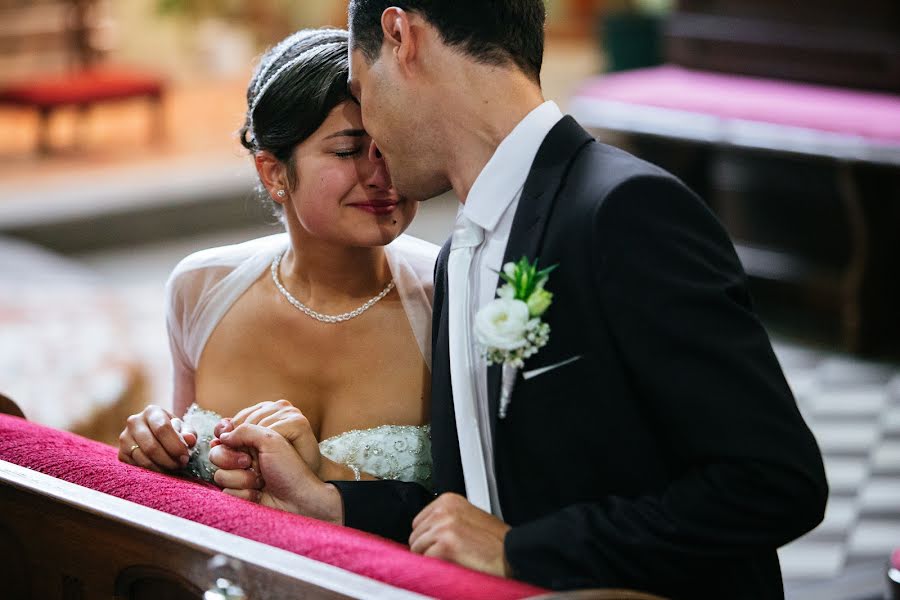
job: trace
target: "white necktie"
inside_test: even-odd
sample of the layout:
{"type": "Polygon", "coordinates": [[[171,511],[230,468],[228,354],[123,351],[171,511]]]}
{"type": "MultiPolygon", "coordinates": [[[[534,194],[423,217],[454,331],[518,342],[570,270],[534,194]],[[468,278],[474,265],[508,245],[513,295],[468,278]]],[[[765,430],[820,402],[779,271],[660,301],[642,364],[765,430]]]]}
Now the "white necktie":
{"type": "Polygon", "coordinates": [[[487,479],[486,468],[477,418],[475,364],[471,342],[472,334],[470,301],[472,301],[470,269],[474,252],[484,239],[484,230],[460,212],[453,232],[448,262],[449,340],[451,381],[458,438],[467,498],[475,506],[487,512],[492,512],[487,479]]]}

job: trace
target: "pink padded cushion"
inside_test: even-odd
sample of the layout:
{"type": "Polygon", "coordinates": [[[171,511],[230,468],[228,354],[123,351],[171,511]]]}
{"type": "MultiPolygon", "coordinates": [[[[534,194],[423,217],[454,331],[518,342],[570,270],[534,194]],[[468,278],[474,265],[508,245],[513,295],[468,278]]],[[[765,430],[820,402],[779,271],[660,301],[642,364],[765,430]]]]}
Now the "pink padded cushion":
{"type": "Polygon", "coordinates": [[[588,82],[576,95],[586,98],[664,108],[734,119],[739,119],[857,136],[879,142],[900,143],[900,96],[884,93],[878,93],[732,75],[695,71],[673,66],[664,66],[606,75],[588,82]]]}
{"type": "Polygon", "coordinates": [[[441,561],[414,555],[403,546],[365,533],[264,507],[227,495],[213,487],[119,463],[115,448],[82,437],[31,423],[15,417],[0,414],[0,459],[80,485],[342,568],[408,590],[437,598],[513,599],[542,594],[544,590],[516,582],[481,574],[441,561]]]}

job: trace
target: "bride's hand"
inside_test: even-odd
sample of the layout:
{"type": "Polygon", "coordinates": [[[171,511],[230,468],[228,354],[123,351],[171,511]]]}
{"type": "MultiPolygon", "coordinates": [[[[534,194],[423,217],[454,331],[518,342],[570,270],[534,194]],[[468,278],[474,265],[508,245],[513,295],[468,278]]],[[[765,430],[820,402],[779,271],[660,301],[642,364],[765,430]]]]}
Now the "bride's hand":
{"type": "Polygon", "coordinates": [[[215,475],[217,483],[229,494],[268,506],[301,514],[343,525],[343,508],[340,494],[334,486],[321,481],[284,437],[265,427],[244,423],[233,430],[221,433],[218,444],[210,450],[210,460],[220,468],[215,475]],[[257,463],[255,469],[247,469],[252,455],[257,463]],[[236,456],[244,459],[244,464],[233,463],[236,456]]]}
{"type": "Polygon", "coordinates": [[[150,405],[139,413],[132,415],[127,419],[125,428],[119,436],[119,461],[157,471],[172,471],[184,466],[188,461],[189,450],[196,442],[197,437],[195,432],[168,411],[158,406],[150,405]]]}
{"type": "Polygon", "coordinates": [[[283,436],[292,446],[312,471],[321,477],[326,474],[330,462],[321,455],[318,442],[309,422],[302,412],[286,400],[279,400],[274,402],[262,402],[242,410],[237,415],[216,429],[216,435],[235,429],[243,424],[256,425],[266,427],[283,436]]]}

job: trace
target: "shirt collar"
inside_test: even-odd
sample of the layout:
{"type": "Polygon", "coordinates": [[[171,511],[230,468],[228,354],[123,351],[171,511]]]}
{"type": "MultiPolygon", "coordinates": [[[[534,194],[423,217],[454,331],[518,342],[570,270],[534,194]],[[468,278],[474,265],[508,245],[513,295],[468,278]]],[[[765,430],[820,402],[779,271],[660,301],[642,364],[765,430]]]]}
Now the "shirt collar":
{"type": "Polygon", "coordinates": [[[539,148],[550,131],[564,116],[554,101],[547,101],[530,112],[500,144],[475,181],[469,193],[465,204],[461,209],[464,215],[487,231],[493,231],[510,205],[519,195],[525,183],[539,148]]]}

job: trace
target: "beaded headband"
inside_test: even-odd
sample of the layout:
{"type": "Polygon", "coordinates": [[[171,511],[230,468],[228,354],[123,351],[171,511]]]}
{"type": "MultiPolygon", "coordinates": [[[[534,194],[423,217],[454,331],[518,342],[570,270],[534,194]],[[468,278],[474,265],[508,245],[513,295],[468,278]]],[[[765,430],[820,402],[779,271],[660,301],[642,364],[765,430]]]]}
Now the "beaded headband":
{"type": "Polygon", "coordinates": [[[270,76],[266,79],[266,75],[271,68],[295,43],[306,32],[300,31],[283,40],[274,47],[266,61],[260,65],[253,89],[253,99],[248,112],[248,139],[255,144],[256,138],[254,127],[253,116],[259,103],[273,83],[284,73],[300,63],[305,61],[319,53],[323,53],[336,47],[345,46],[346,41],[324,43],[306,50],[283,64],[270,76]]]}

